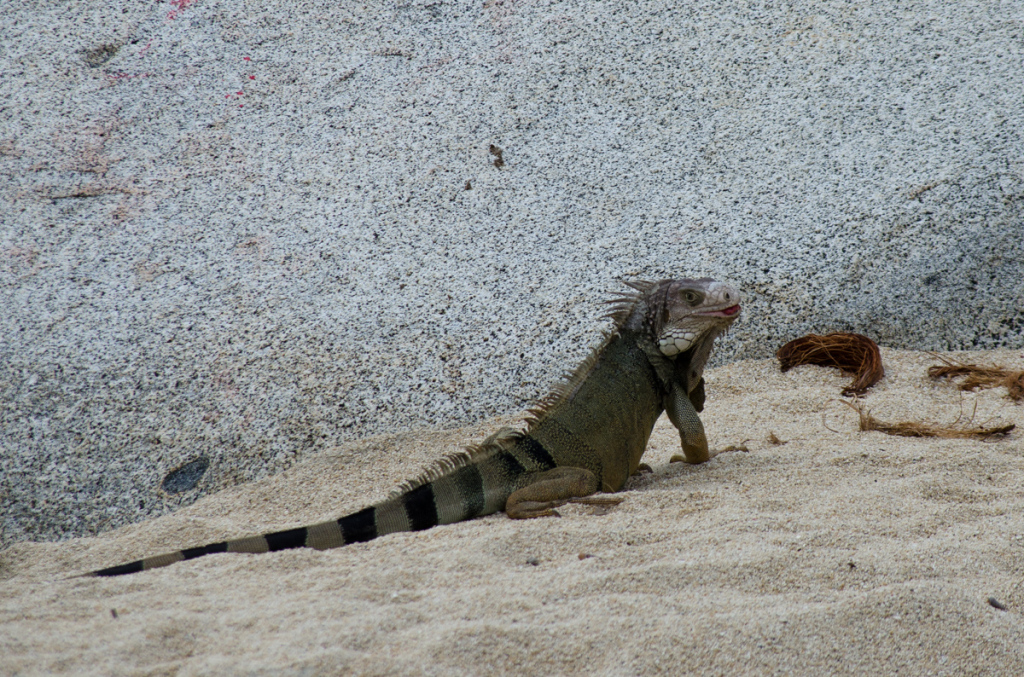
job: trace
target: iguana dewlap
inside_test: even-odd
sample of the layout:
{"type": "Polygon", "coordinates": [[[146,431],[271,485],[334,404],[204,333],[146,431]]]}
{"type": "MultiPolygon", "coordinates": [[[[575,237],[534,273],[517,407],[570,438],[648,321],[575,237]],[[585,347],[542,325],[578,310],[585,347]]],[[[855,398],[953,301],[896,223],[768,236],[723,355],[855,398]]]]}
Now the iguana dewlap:
{"type": "Polygon", "coordinates": [[[368,540],[396,531],[416,531],[504,510],[512,518],[527,518],[556,514],[553,508],[568,502],[618,502],[611,498],[586,498],[597,492],[617,492],[637,469],[655,423],[664,410],[679,432],[686,462],[701,463],[712,457],[698,412],[704,408],[703,371],[717,337],[728,329],[741,313],[737,288],[708,278],[627,283],[635,290],[613,301],[613,328],[585,361],[532,409],[525,430],[502,429],[474,447],[443,460],[417,478],[400,486],[387,500],[336,520],[273,533],[186,549],[92,572],[96,576],[113,576],[146,570],[213,553],[232,552],[258,553],[300,547],[326,549],[368,540]]]}

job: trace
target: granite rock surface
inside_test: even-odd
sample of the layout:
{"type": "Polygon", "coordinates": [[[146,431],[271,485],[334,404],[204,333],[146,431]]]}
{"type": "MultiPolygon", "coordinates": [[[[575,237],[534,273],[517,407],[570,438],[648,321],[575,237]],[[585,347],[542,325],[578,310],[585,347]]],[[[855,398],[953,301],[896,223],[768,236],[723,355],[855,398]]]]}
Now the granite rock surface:
{"type": "Polygon", "coordinates": [[[745,291],[745,315],[719,349],[718,362],[771,355],[782,342],[811,331],[854,330],[899,349],[975,349],[1024,346],[1024,3],[668,2],[555,2],[520,0],[259,3],[206,0],[71,2],[16,2],[0,16],[0,425],[0,543],[88,534],[169,511],[213,490],[277,472],[328,446],[367,435],[426,427],[451,427],[520,409],[583,356],[600,335],[601,298],[620,288],[616,278],[710,275],[745,291]]]}

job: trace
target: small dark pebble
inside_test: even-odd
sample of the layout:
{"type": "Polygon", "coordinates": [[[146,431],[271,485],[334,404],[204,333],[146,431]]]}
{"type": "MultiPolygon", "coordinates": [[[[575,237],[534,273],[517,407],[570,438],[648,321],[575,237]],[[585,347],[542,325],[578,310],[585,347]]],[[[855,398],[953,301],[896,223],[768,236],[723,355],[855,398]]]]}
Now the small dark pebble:
{"type": "Polygon", "coordinates": [[[497,168],[501,168],[504,166],[503,153],[502,149],[493,144],[489,145],[489,151],[495,158],[492,164],[497,168]]]}
{"type": "Polygon", "coordinates": [[[1007,607],[1005,606],[994,597],[989,597],[987,601],[988,601],[989,605],[997,609],[1005,611],[1007,610],[1007,607]]]}
{"type": "Polygon", "coordinates": [[[166,475],[161,485],[164,491],[172,494],[184,492],[193,489],[206,471],[209,465],[209,460],[205,457],[200,457],[172,471],[166,475]]]}
{"type": "Polygon", "coordinates": [[[119,617],[117,612],[116,609],[112,608],[111,607],[110,611],[112,618],[116,619],[119,617]]]}
{"type": "Polygon", "coordinates": [[[118,53],[119,46],[111,44],[105,44],[95,48],[82,50],[83,59],[88,66],[94,68],[101,66],[112,58],[118,53]]]}
{"type": "Polygon", "coordinates": [[[528,558],[526,562],[531,565],[533,566],[537,566],[541,563],[538,559],[534,558],[528,558]]]}

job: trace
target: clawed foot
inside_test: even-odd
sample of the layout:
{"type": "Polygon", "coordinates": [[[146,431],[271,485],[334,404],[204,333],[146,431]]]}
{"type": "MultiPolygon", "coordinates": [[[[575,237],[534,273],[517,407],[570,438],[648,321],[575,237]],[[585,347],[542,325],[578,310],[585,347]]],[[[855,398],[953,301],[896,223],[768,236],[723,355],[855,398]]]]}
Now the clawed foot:
{"type": "Polygon", "coordinates": [[[533,501],[522,501],[506,508],[506,514],[513,519],[528,519],[542,517],[558,517],[562,516],[554,509],[569,503],[598,506],[614,506],[619,504],[625,499],[611,496],[590,496],[586,497],[576,497],[562,500],[541,502],[533,501]]]}
{"type": "Polygon", "coordinates": [[[564,505],[566,501],[547,501],[543,502],[527,501],[522,501],[506,507],[506,513],[509,518],[516,519],[527,519],[543,517],[560,517],[560,515],[554,508],[564,505]]]}
{"type": "Polygon", "coordinates": [[[590,496],[588,497],[569,498],[567,502],[589,505],[597,505],[608,506],[620,504],[625,499],[611,496],[590,496]]]}
{"type": "Polygon", "coordinates": [[[672,463],[684,462],[694,464],[703,463],[720,454],[730,452],[745,452],[749,453],[749,448],[745,445],[733,445],[717,450],[709,451],[706,459],[689,461],[684,455],[676,454],[670,458],[669,462],[672,463]]]}
{"type": "Polygon", "coordinates": [[[744,444],[739,445],[731,445],[721,449],[710,452],[710,457],[718,456],[718,454],[730,452],[742,452],[749,453],[749,448],[744,444]]]}
{"type": "Polygon", "coordinates": [[[637,468],[633,475],[636,476],[636,475],[652,473],[653,471],[650,465],[644,463],[640,463],[637,468]]]}

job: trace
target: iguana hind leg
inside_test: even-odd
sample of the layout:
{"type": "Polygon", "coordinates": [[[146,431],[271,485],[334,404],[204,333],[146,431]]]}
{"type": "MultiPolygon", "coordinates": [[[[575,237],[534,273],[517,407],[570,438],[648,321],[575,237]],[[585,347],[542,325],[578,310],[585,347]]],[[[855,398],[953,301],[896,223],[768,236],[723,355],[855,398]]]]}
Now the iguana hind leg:
{"type": "Polygon", "coordinates": [[[597,505],[612,505],[620,503],[622,499],[608,496],[590,496],[598,491],[599,483],[596,476],[586,469],[573,467],[559,467],[537,474],[528,485],[512,493],[507,500],[505,511],[510,518],[521,519],[549,516],[558,516],[555,508],[570,502],[597,505]]]}

